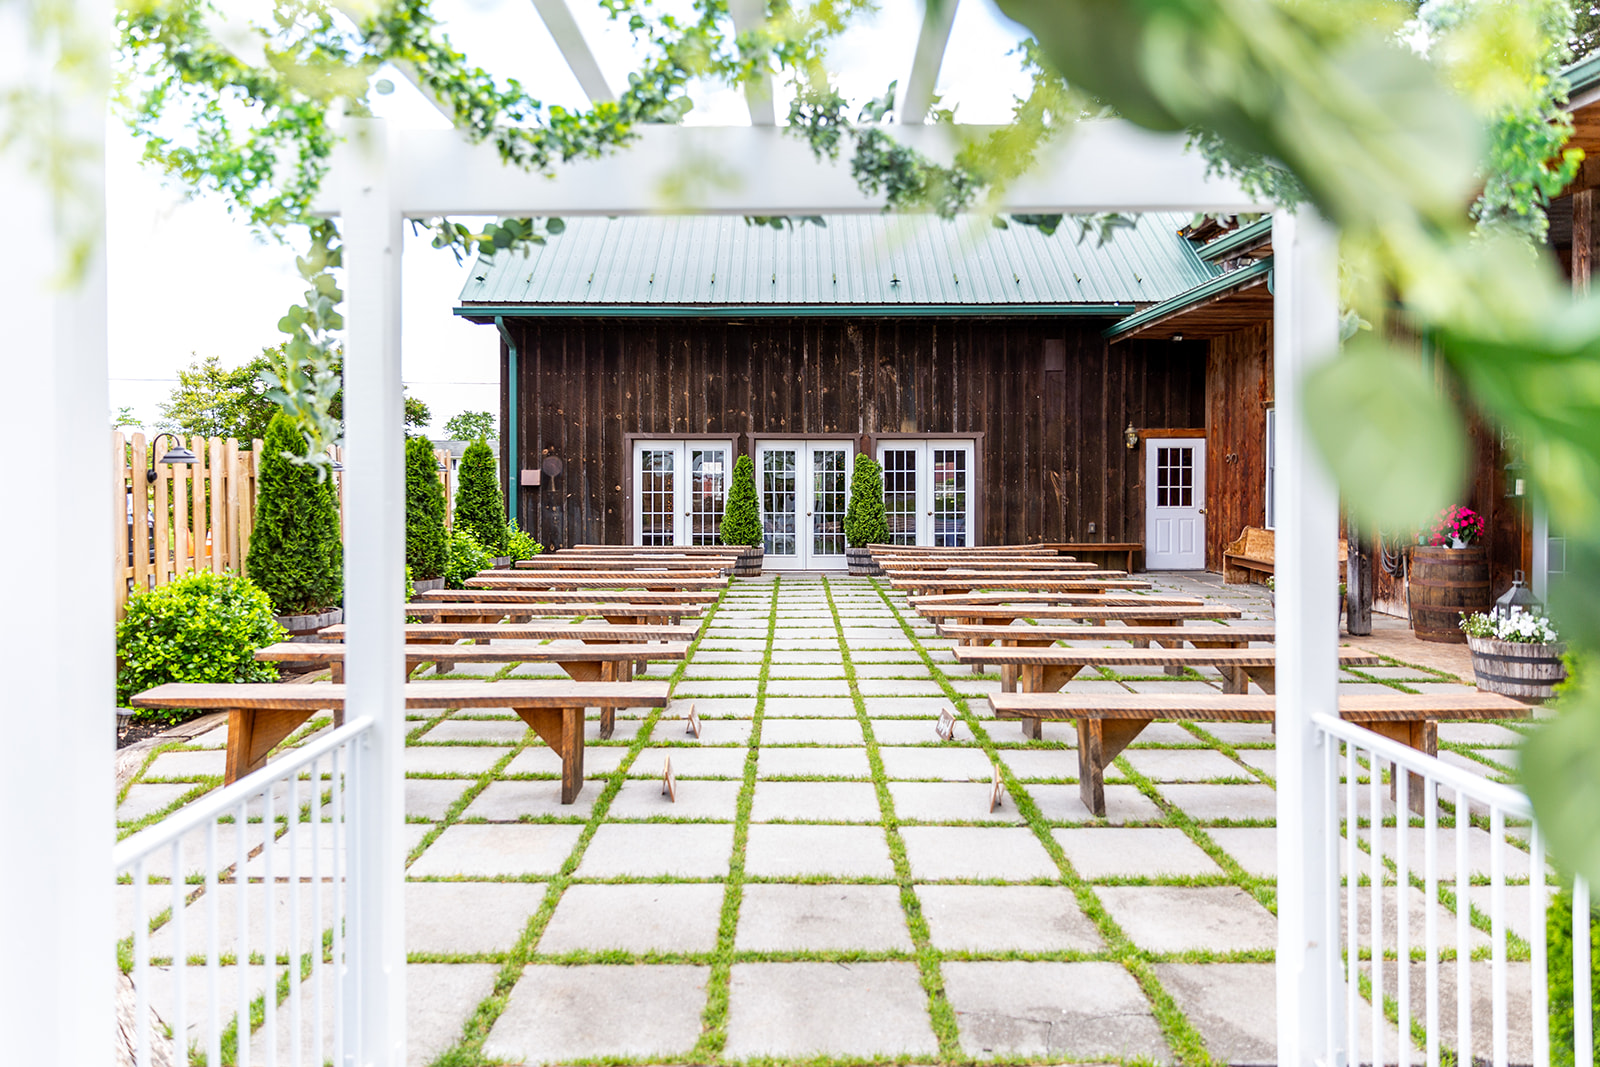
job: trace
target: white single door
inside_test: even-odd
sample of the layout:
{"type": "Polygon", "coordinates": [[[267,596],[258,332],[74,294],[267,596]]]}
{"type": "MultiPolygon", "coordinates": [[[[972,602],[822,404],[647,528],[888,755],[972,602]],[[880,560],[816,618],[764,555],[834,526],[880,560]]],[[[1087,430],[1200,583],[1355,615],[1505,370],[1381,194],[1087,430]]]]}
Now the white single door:
{"type": "Polygon", "coordinates": [[[894,440],[879,443],[878,459],[884,470],[885,506],[891,544],[945,547],[966,547],[977,544],[974,515],[975,493],[975,447],[971,441],[916,441],[894,440]]]}
{"type": "Polygon", "coordinates": [[[715,441],[671,441],[649,440],[634,443],[634,517],[635,543],[644,546],[720,545],[720,527],[732,465],[732,442],[715,441]]]}
{"type": "Polygon", "coordinates": [[[1145,566],[1150,570],[1201,570],[1205,565],[1205,447],[1203,439],[1146,439],[1146,504],[1145,566]]]}
{"type": "Polygon", "coordinates": [[[758,445],[755,465],[762,516],[766,565],[780,570],[836,569],[845,567],[844,513],[847,506],[853,448],[849,443],[784,441],[758,445]]]}

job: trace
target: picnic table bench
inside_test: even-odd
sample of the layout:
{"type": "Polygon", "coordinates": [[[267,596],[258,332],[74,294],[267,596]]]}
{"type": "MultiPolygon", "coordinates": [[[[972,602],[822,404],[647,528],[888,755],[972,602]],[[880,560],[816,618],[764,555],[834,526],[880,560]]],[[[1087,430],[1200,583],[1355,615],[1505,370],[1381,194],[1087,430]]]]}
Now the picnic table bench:
{"type": "Polygon", "coordinates": [[[981,590],[998,590],[1054,592],[1083,591],[1103,591],[1114,589],[1149,588],[1149,582],[1129,578],[1121,571],[1082,571],[1072,573],[1070,577],[1019,577],[1012,575],[963,575],[949,572],[929,575],[904,576],[891,579],[891,586],[909,593],[946,594],[966,594],[981,590]]]}
{"type": "MultiPolygon", "coordinates": [[[[693,625],[614,625],[594,623],[566,623],[562,624],[530,622],[526,623],[428,623],[406,624],[403,629],[408,642],[420,644],[450,642],[466,639],[488,642],[496,640],[575,640],[587,643],[615,643],[692,641],[700,629],[693,625]]],[[[344,641],[347,631],[345,623],[320,629],[316,634],[322,641],[344,641]]]]}
{"type": "MultiPolygon", "coordinates": [[[[667,703],[669,685],[664,682],[579,682],[552,680],[548,681],[452,682],[413,682],[403,686],[407,708],[510,707],[562,760],[561,803],[573,804],[583,786],[584,719],[586,707],[663,707],[667,703]]],[[[169,683],[133,696],[134,707],[227,710],[228,730],[225,782],[229,784],[264,765],[270,752],[319,710],[332,709],[341,720],[346,691],[344,685],[322,684],[311,685],[169,683]]]]}
{"type": "Polygon", "coordinates": [[[519,571],[631,571],[706,574],[724,574],[732,570],[733,563],[720,557],[644,559],[633,557],[598,556],[581,558],[540,555],[530,559],[515,561],[513,568],[519,571]]]}
{"type": "MultiPolygon", "coordinates": [[[[1276,696],[1209,694],[1141,694],[1122,696],[1059,693],[1002,693],[988,696],[997,719],[1076,721],[1080,799],[1094,816],[1105,818],[1104,773],[1106,766],[1150,724],[1157,720],[1243,722],[1271,722],[1275,719],[1276,696]]],[[[1437,755],[1437,722],[1528,717],[1530,709],[1514,700],[1491,693],[1471,693],[1458,696],[1393,694],[1339,698],[1340,717],[1430,755],[1437,755]]],[[[1409,806],[1419,810],[1423,802],[1421,780],[1410,775],[1409,806]]]]}
{"type": "Polygon", "coordinates": [[[936,604],[914,604],[913,608],[918,614],[933,620],[948,618],[964,619],[991,625],[1004,625],[1016,620],[1033,618],[1055,620],[1096,618],[1096,612],[1109,612],[1108,618],[1122,618],[1121,613],[1129,613],[1128,617],[1136,617],[1142,613],[1148,617],[1203,618],[1239,617],[1240,611],[1229,608],[1218,609],[1197,598],[1142,597],[1128,594],[1075,594],[1059,603],[1010,605],[997,603],[943,602],[936,604]]]}
{"type": "Polygon", "coordinates": [[[970,572],[976,574],[1007,571],[1022,574],[1065,572],[1104,569],[1093,563],[1073,560],[1068,557],[1027,557],[1014,559],[962,560],[937,560],[905,559],[883,560],[880,565],[886,573],[930,573],[946,571],[970,572]]]}
{"type": "Polygon", "coordinates": [[[720,590],[727,586],[728,579],[724,577],[684,576],[663,572],[649,574],[636,571],[609,573],[591,571],[573,572],[540,572],[484,571],[464,583],[471,588],[505,588],[528,592],[570,589],[620,589],[638,588],[661,592],[720,590]]]}
{"type": "Polygon", "coordinates": [[[415,601],[481,602],[485,603],[596,604],[610,601],[635,605],[691,606],[702,607],[716,602],[721,595],[715,591],[652,592],[639,590],[525,590],[518,588],[486,588],[469,586],[465,589],[440,589],[416,593],[415,601]]]}
{"type": "MultiPolygon", "coordinates": [[[[1275,572],[1275,531],[1246,525],[1238,539],[1225,546],[1223,573],[1225,584],[1241,584],[1250,581],[1251,571],[1270,577],[1275,572]]],[[[1342,576],[1348,553],[1348,541],[1341,537],[1338,546],[1338,557],[1342,576]]]]}
{"type": "MultiPolygon", "coordinates": [[[[1048,647],[1060,640],[1109,640],[1124,641],[1141,648],[1157,645],[1173,649],[1188,643],[1197,648],[1224,648],[1247,647],[1254,642],[1270,642],[1275,639],[1272,626],[1238,625],[1210,627],[1192,627],[1146,619],[1141,625],[1062,626],[1057,624],[1009,625],[936,624],[936,633],[970,646],[986,646],[992,642],[1002,647],[1048,647]]],[[[990,660],[974,656],[970,661],[978,673],[990,660]]],[[[1168,673],[1181,674],[1181,668],[1172,668],[1168,673]]]]}
{"type": "Polygon", "coordinates": [[[898,555],[925,555],[980,556],[992,554],[1045,555],[1052,556],[1057,554],[1054,548],[1043,544],[1025,544],[970,546],[925,546],[873,543],[867,547],[874,557],[898,555]]]}
{"type": "Polygon", "coordinates": [[[494,602],[429,600],[409,603],[403,608],[407,617],[440,622],[498,621],[509,617],[513,622],[528,621],[536,617],[600,617],[615,625],[644,625],[655,623],[677,624],[686,614],[699,615],[702,609],[699,605],[650,605],[615,602],[545,604],[511,601],[494,602]]]}
{"type": "Polygon", "coordinates": [[[1145,547],[1142,542],[1070,542],[1066,543],[1048,543],[1048,546],[1063,554],[1074,553],[1083,553],[1103,555],[1125,554],[1126,558],[1125,570],[1133,572],[1135,555],[1143,552],[1145,547]]]}

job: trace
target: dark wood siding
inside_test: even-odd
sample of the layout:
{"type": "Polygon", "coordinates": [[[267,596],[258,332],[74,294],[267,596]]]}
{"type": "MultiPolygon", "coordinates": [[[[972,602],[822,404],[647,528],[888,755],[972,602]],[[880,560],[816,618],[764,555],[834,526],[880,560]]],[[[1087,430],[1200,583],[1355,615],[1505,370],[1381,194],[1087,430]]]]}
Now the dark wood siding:
{"type": "Polygon", "coordinates": [[[1244,526],[1262,526],[1265,520],[1266,409],[1273,403],[1272,326],[1268,323],[1227,333],[1209,341],[1206,390],[1207,472],[1206,558],[1208,569],[1221,570],[1225,544],[1238,538],[1244,526]]]}
{"type": "Polygon", "coordinates": [[[1193,427],[1205,424],[1205,349],[1196,343],[1126,341],[1109,350],[1100,333],[1106,323],[1095,319],[816,319],[756,320],[515,320],[507,323],[520,342],[520,468],[537,467],[545,456],[561,456],[566,472],[540,488],[521,489],[520,508],[537,538],[556,547],[583,542],[621,543],[630,538],[631,506],[624,496],[628,456],[625,434],[736,434],[745,450],[751,434],[784,433],[865,436],[885,433],[982,434],[984,542],[1055,540],[1143,540],[1140,453],[1124,446],[1124,427],[1193,427]]]}

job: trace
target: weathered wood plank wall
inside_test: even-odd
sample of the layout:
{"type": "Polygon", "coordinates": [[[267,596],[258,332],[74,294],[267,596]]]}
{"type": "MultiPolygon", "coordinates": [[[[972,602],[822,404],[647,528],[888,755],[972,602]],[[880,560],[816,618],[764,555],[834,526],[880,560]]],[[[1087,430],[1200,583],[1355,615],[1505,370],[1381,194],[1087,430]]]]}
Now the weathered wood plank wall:
{"type": "Polygon", "coordinates": [[[1206,390],[1207,470],[1207,567],[1221,571],[1224,546],[1239,537],[1244,526],[1261,526],[1265,519],[1266,410],[1274,402],[1271,323],[1267,323],[1230,332],[1209,341],[1206,390]]]}
{"type": "Polygon", "coordinates": [[[518,333],[521,468],[537,468],[546,456],[560,456],[566,472],[539,488],[520,489],[519,509],[536,537],[550,546],[627,540],[632,505],[625,498],[625,433],[738,435],[745,449],[752,433],[864,435],[882,433],[983,434],[985,542],[1143,540],[1143,506],[1139,452],[1123,444],[1123,428],[1199,427],[1204,421],[1205,349],[1202,343],[1127,342],[1107,351],[1100,320],[858,319],[519,321],[507,324],[518,333]]]}

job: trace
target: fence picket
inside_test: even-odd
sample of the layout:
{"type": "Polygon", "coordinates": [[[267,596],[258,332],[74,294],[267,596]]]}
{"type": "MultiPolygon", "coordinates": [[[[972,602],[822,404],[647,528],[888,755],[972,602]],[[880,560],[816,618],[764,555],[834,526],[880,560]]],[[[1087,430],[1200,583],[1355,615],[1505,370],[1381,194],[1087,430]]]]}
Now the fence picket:
{"type": "Polygon", "coordinates": [[[153,570],[153,584],[160,585],[170,581],[172,576],[172,562],[169,554],[170,550],[169,488],[170,480],[169,473],[158,467],[157,478],[154,484],[155,548],[155,560],[153,570]]]}
{"type": "Polygon", "coordinates": [[[225,568],[228,548],[224,452],[222,438],[211,438],[208,443],[208,496],[207,523],[211,531],[210,569],[215,573],[221,573],[225,568]]]}
{"type": "Polygon", "coordinates": [[[207,538],[208,514],[206,510],[205,473],[206,442],[204,438],[196,436],[191,438],[190,447],[196,456],[196,461],[188,470],[190,482],[189,491],[190,510],[189,515],[190,535],[193,557],[190,569],[198,571],[208,568],[208,553],[207,538]]]}
{"type": "MultiPolygon", "coordinates": [[[[121,522],[127,475],[128,462],[125,436],[115,429],[112,434],[112,465],[118,476],[113,480],[118,490],[112,513],[113,522],[121,522]]],[[[113,585],[115,620],[121,621],[128,593],[128,581],[126,567],[126,559],[122,538],[118,536],[112,539],[114,587],[113,585]]]]}
{"type": "Polygon", "coordinates": [[[237,439],[229,438],[223,442],[224,463],[226,483],[226,511],[227,519],[225,527],[228,551],[225,562],[226,568],[235,573],[242,573],[238,538],[240,503],[240,455],[237,439]]]}
{"type": "Polygon", "coordinates": [[[129,548],[131,557],[130,564],[134,590],[144,590],[150,587],[150,562],[148,486],[143,473],[147,458],[147,445],[143,433],[135,433],[132,438],[132,453],[130,463],[127,515],[129,548]]]}
{"type": "Polygon", "coordinates": [[[190,569],[190,544],[188,524],[188,470],[173,467],[170,471],[173,496],[173,507],[172,524],[174,541],[172,575],[179,575],[190,569]]]}

